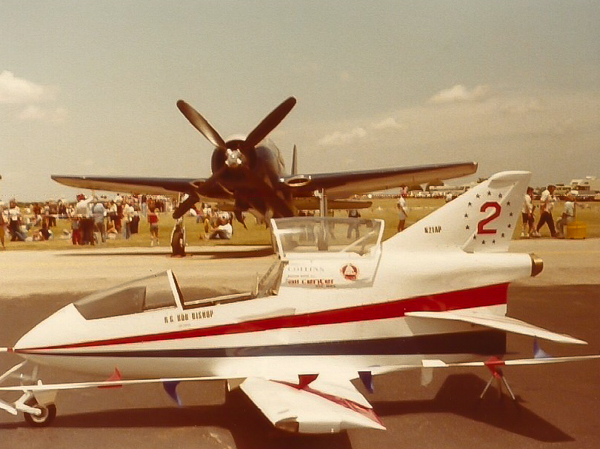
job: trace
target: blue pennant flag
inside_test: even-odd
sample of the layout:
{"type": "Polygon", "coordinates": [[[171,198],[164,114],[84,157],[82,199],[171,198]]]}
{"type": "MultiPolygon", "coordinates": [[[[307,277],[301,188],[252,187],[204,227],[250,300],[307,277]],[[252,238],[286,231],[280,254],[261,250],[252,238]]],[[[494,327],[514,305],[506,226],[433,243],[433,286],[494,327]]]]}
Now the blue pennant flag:
{"type": "Polygon", "coordinates": [[[534,358],[539,359],[552,358],[554,357],[547,353],[539,346],[537,339],[534,339],[534,358]]]}

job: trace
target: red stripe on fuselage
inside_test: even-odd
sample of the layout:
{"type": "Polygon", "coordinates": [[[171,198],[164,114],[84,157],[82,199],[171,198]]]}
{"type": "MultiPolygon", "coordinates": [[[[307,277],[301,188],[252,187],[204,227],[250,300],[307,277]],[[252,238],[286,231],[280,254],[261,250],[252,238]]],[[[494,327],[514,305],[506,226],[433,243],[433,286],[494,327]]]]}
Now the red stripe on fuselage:
{"type": "Polygon", "coordinates": [[[14,352],[25,352],[44,349],[68,349],[162,341],[264,331],[278,329],[283,329],[376,320],[403,317],[406,312],[419,311],[444,311],[506,304],[508,288],[508,284],[500,284],[491,286],[412,298],[346,308],[313,312],[300,315],[286,316],[262,319],[232,324],[219,325],[211,327],[157,334],[141,335],[104,340],[46,347],[21,349],[14,352]]]}

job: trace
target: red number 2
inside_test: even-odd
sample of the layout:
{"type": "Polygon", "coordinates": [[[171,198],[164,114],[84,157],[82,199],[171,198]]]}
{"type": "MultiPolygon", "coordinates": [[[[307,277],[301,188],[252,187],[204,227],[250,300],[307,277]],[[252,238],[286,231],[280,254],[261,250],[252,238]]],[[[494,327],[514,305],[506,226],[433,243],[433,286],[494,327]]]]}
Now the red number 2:
{"type": "Polygon", "coordinates": [[[481,207],[480,211],[485,213],[489,209],[491,208],[495,210],[493,214],[486,218],[482,220],[478,223],[478,234],[496,234],[497,230],[494,228],[487,228],[485,227],[501,215],[501,206],[496,202],[485,202],[481,207]]]}

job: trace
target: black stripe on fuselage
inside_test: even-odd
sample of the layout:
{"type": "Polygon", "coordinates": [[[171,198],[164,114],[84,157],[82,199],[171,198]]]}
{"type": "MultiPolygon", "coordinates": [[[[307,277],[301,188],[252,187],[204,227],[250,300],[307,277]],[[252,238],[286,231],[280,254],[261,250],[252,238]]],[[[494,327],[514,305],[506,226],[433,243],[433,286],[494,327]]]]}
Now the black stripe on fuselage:
{"type": "Polygon", "coordinates": [[[325,342],[282,345],[232,347],[224,348],[205,348],[185,349],[137,350],[117,349],[110,351],[93,351],[93,347],[84,352],[56,351],[30,351],[34,353],[58,356],[97,357],[170,358],[260,357],[265,356],[326,356],[345,355],[350,356],[371,355],[408,355],[457,354],[492,355],[504,354],[506,350],[506,335],[503,331],[491,330],[484,331],[426,335],[384,339],[325,342]]]}

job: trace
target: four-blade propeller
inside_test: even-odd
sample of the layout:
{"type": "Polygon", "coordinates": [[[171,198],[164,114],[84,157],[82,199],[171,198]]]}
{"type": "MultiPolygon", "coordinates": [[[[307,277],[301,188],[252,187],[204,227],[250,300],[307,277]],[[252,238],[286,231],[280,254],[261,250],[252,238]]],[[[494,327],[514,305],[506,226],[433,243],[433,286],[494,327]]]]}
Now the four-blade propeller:
{"type": "MultiPolygon", "coordinates": [[[[203,186],[208,189],[216,185],[221,185],[221,179],[228,169],[243,170],[250,179],[257,181],[247,162],[258,144],[262,141],[276,128],[295,106],[297,100],[293,97],[289,97],[284,101],[262,120],[248,135],[244,141],[236,140],[225,141],[209,122],[189,104],[182,100],[177,101],[177,107],[187,119],[210,143],[216,147],[216,151],[223,151],[225,156],[223,167],[216,169],[203,186]]],[[[199,196],[195,192],[189,195],[188,199],[180,204],[173,214],[176,219],[181,217],[199,201],[199,196]]],[[[274,192],[265,192],[265,182],[260,182],[257,186],[265,195],[267,200],[272,200],[280,204],[281,200],[274,192]]]]}

